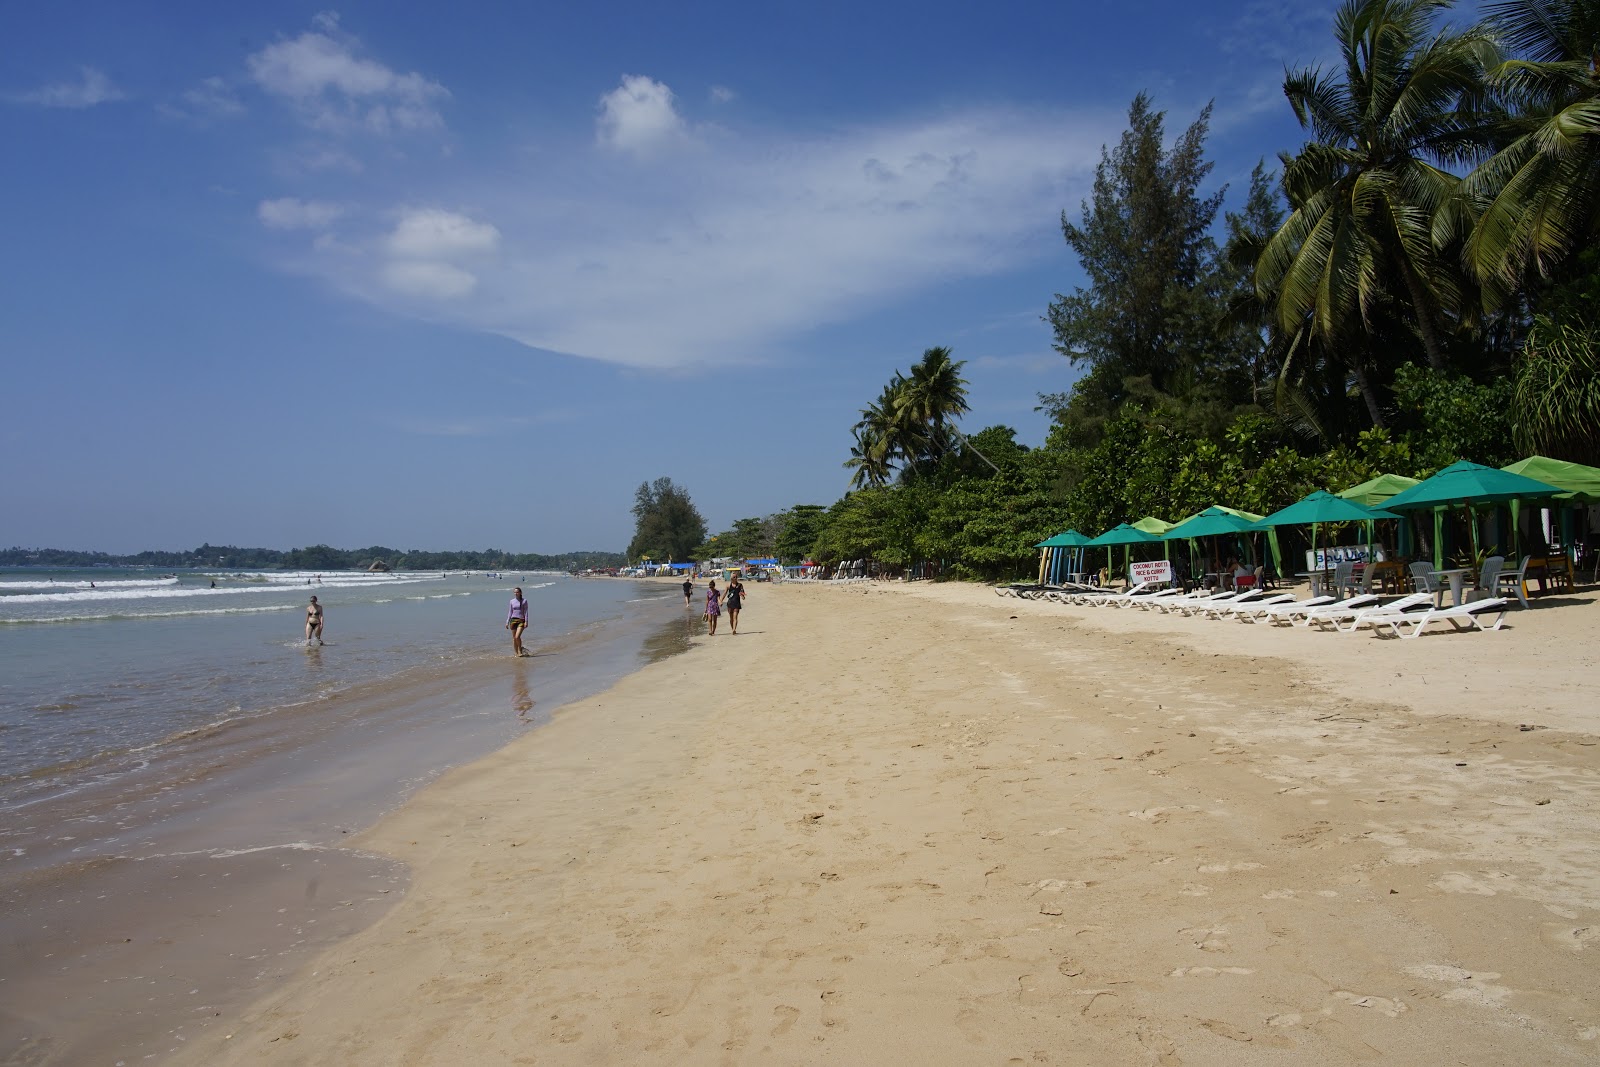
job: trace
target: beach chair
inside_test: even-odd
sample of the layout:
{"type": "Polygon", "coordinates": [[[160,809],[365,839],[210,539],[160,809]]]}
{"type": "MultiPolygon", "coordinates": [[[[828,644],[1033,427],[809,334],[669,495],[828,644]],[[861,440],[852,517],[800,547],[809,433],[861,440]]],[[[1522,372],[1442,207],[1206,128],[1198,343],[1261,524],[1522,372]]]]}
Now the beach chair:
{"type": "Polygon", "coordinates": [[[1238,591],[1233,595],[1223,598],[1214,598],[1188,605],[1180,610],[1187,616],[1207,615],[1212,616],[1216,613],[1238,605],[1255,602],[1263,598],[1262,594],[1252,586],[1238,591]]]}
{"type": "Polygon", "coordinates": [[[1483,631],[1500,629],[1509,611],[1510,601],[1496,596],[1464,604],[1458,607],[1434,608],[1416,612],[1385,615],[1372,620],[1375,633],[1380,637],[1386,628],[1392,635],[1405,639],[1415,639],[1429,626],[1435,623],[1447,623],[1456,631],[1478,630],[1483,631]],[[1484,616],[1494,615],[1493,624],[1485,625],[1484,616]]]}
{"type": "Polygon", "coordinates": [[[1347,615],[1329,616],[1327,621],[1331,620],[1334,629],[1343,632],[1354,632],[1364,626],[1376,624],[1380,619],[1409,613],[1433,606],[1433,596],[1429,593],[1412,593],[1386,604],[1380,604],[1359,608],[1347,615]]]}
{"type": "Polygon", "coordinates": [[[1336,564],[1333,580],[1333,590],[1336,597],[1341,600],[1345,599],[1347,595],[1355,595],[1356,585],[1356,580],[1354,576],[1355,560],[1346,560],[1336,564]]]}
{"type": "Polygon", "coordinates": [[[1202,606],[1195,613],[1214,619],[1226,618],[1257,609],[1264,605],[1293,602],[1294,598],[1292,594],[1282,593],[1267,595],[1256,589],[1251,597],[1243,597],[1228,603],[1202,606]]]}
{"type": "Polygon", "coordinates": [[[1158,590],[1151,594],[1128,600],[1123,606],[1137,607],[1146,610],[1158,607],[1162,604],[1183,598],[1185,594],[1182,588],[1175,586],[1158,590]]]}
{"type": "Polygon", "coordinates": [[[1198,605],[1231,602],[1243,594],[1235,592],[1221,592],[1214,594],[1199,592],[1165,600],[1151,606],[1164,613],[1185,612],[1190,608],[1198,605]]]}
{"type": "Polygon", "coordinates": [[[1334,603],[1312,609],[1298,614],[1290,620],[1294,625],[1306,628],[1313,626],[1321,627],[1323,623],[1349,617],[1357,611],[1375,606],[1380,602],[1380,598],[1371,594],[1359,594],[1343,600],[1336,600],[1334,603]]]}
{"type": "Polygon", "coordinates": [[[1335,599],[1332,595],[1324,594],[1299,600],[1293,599],[1292,594],[1285,594],[1291,599],[1285,600],[1274,599],[1263,602],[1258,602],[1242,606],[1232,613],[1240,621],[1253,623],[1274,618],[1280,618],[1334,603],[1335,599]]]}
{"type": "Polygon", "coordinates": [[[1086,604],[1093,606],[1106,606],[1110,604],[1123,602],[1140,594],[1151,587],[1153,583],[1141,582],[1122,593],[1115,593],[1104,589],[1077,595],[1071,598],[1073,603],[1081,605],[1086,604]]]}
{"type": "Polygon", "coordinates": [[[1502,571],[1497,577],[1493,595],[1499,596],[1504,593],[1514,595],[1522,608],[1529,608],[1526,590],[1526,572],[1532,557],[1526,554],[1515,571],[1502,571]]]}

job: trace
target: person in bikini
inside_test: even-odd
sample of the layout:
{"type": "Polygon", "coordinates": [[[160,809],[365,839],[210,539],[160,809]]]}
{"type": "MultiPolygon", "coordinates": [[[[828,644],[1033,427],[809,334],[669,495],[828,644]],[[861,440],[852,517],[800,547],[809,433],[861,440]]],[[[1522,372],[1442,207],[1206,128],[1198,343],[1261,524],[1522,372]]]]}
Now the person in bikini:
{"type": "Polygon", "coordinates": [[[528,655],[522,646],[522,635],[528,624],[528,604],[524,597],[520,587],[515,587],[510,603],[506,628],[512,632],[514,655],[520,657],[528,655]]]}
{"type": "Polygon", "coordinates": [[[317,596],[312,595],[306,611],[306,636],[305,640],[307,645],[315,638],[319,646],[324,643],[322,639],[324,616],[323,607],[319,604],[317,596]]]}

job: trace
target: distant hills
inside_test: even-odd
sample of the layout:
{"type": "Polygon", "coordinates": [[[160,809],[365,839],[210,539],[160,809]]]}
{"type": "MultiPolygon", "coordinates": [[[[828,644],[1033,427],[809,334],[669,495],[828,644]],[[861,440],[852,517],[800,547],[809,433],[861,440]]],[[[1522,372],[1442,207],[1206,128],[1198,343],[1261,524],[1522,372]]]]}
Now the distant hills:
{"type": "Polygon", "coordinates": [[[0,551],[0,566],[31,566],[73,568],[98,566],[180,568],[195,567],[242,570],[365,570],[379,562],[396,571],[442,570],[576,570],[625,566],[626,558],[621,552],[579,551],[550,555],[538,553],[511,553],[496,549],[477,551],[407,551],[381,546],[345,550],[322,545],[282,550],[204,544],[190,551],[146,551],[130,555],[56,549],[15,547],[0,551]]]}

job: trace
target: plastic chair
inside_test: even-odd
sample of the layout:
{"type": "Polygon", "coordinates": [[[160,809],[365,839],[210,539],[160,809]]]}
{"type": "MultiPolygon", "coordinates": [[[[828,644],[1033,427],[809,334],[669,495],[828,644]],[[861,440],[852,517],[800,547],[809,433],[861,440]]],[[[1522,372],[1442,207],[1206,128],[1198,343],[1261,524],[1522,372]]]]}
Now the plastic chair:
{"type": "Polygon", "coordinates": [[[1497,596],[1504,594],[1513,595],[1523,608],[1529,607],[1526,592],[1526,573],[1531,556],[1525,555],[1516,571],[1502,571],[1497,575],[1495,587],[1492,591],[1492,595],[1497,596]]]}
{"type": "Polygon", "coordinates": [[[1486,559],[1480,570],[1477,588],[1466,595],[1465,600],[1469,602],[1494,597],[1498,582],[1498,578],[1503,568],[1505,560],[1503,556],[1491,556],[1486,559]]]}
{"type": "Polygon", "coordinates": [[[1347,560],[1336,564],[1333,580],[1333,592],[1336,597],[1341,600],[1354,593],[1354,584],[1352,577],[1355,563],[1347,560]]]}

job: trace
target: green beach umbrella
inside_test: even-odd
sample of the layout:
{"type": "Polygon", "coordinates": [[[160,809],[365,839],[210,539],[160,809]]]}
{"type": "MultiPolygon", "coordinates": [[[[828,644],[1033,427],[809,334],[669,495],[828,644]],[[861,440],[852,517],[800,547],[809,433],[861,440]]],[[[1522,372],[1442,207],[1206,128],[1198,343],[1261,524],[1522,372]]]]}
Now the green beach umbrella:
{"type": "Polygon", "coordinates": [[[1562,492],[1556,486],[1522,475],[1463,461],[1451,465],[1415,486],[1389,499],[1384,506],[1391,511],[1435,510],[1435,568],[1442,567],[1443,555],[1440,541],[1442,509],[1456,507],[1467,509],[1476,551],[1477,528],[1469,512],[1475,505],[1522,499],[1549,498],[1562,492]]]}
{"type": "Polygon", "coordinates": [[[1090,538],[1074,530],[1067,530],[1035,545],[1036,548],[1066,547],[1082,547],[1090,544],[1090,538]]]}
{"type": "Polygon", "coordinates": [[[1535,455],[1502,468],[1502,471],[1537,480],[1561,490],[1552,499],[1587,504],[1600,503],[1600,468],[1535,455]]]}
{"type": "Polygon", "coordinates": [[[1170,528],[1162,535],[1166,540],[1195,538],[1249,532],[1255,527],[1255,521],[1231,510],[1213,506],[1170,528]]]}
{"type": "Polygon", "coordinates": [[[1061,548],[1075,548],[1080,549],[1089,543],[1089,538],[1075,530],[1070,529],[1062,533],[1053,536],[1033,546],[1042,550],[1040,573],[1042,582],[1047,577],[1052,580],[1059,580],[1058,567],[1060,556],[1055,550],[1061,548]]]}
{"type": "Polygon", "coordinates": [[[1419,484],[1419,480],[1404,476],[1386,473],[1341,491],[1334,495],[1371,507],[1379,506],[1394,496],[1419,484]]]}
{"type": "Polygon", "coordinates": [[[1375,519],[1393,519],[1401,517],[1390,511],[1369,507],[1346,497],[1317,490],[1302,499],[1259,520],[1255,525],[1263,528],[1271,526],[1313,524],[1349,521],[1367,521],[1375,519]]]}
{"type": "MultiPolygon", "coordinates": [[[[1534,455],[1502,468],[1503,471],[1536,479],[1563,490],[1548,501],[1554,504],[1578,505],[1600,503],[1600,469],[1591,466],[1534,455]]],[[[1517,545],[1520,515],[1520,502],[1514,499],[1510,502],[1512,539],[1514,551],[1517,545]]],[[[1563,511],[1561,517],[1564,537],[1570,533],[1570,513],[1563,511]]]]}
{"type": "Polygon", "coordinates": [[[1439,507],[1469,507],[1475,504],[1530,498],[1546,498],[1560,494],[1561,488],[1526,476],[1463,461],[1453,464],[1418,484],[1390,498],[1384,505],[1389,511],[1418,510],[1439,507]]]}
{"type": "MultiPolygon", "coordinates": [[[[1131,545],[1138,543],[1159,543],[1163,538],[1139,528],[1134,524],[1123,523],[1089,541],[1087,546],[1108,547],[1108,566],[1109,564],[1109,547],[1115,545],[1130,546],[1125,553],[1125,564],[1131,553],[1131,545]]],[[[1162,521],[1146,519],[1139,522],[1153,521],[1158,523],[1162,521]]]]}

